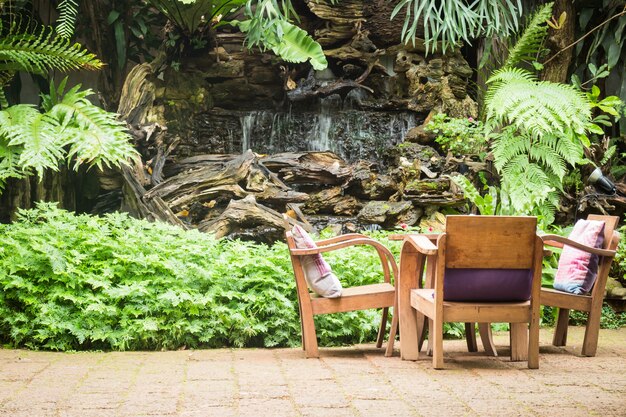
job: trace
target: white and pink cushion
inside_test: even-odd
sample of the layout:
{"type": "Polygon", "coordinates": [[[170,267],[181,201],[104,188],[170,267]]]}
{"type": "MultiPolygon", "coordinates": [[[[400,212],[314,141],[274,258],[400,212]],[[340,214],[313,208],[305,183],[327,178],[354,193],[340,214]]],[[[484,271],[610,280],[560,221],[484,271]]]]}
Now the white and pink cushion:
{"type": "MultiPolygon", "coordinates": [[[[323,297],[330,298],[341,297],[342,287],[338,279],[332,271],[329,265],[323,258],[321,254],[302,256],[301,261],[307,283],[310,289],[317,294],[323,297]]],[[[317,248],[317,245],[307,232],[300,225],[295,225],[292,230],[292,234],[297,248],[302,249],[306,249],[317,248]]]]}
{"type": "MultiPolygon", "coordinates": [[[[555,289],[568,292],[575,294],[587,294],[592,288],[597,276],[599,259],[597,255],[565,245],[560,258],[558,268],[553,285],[555,289]]],[[[602,248],[604,241],[604,222],[596,220],[580,220],[575,224],[574,228],[568,238],[572,240],[587,246],[597,248],[602,248]]]]}

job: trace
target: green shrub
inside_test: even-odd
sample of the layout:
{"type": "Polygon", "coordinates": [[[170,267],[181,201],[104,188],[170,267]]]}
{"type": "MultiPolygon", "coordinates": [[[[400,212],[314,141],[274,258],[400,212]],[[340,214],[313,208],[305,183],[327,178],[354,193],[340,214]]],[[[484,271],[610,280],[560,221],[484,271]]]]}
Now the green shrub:
{"type": "Polygon", "coordinates": [[[426,130],[437,135],[435,141],[441,146],[444,151],[457,155],[480,154],[486,150],[486,138],[484,128],[482,122],[469,118],[458,118],[448,117],[445,113],[441,113],[434,116],[429,123],[425,126],[426,130]]]}
{"type": "MultiPolygon", "coordinates": [[[[12,346],[58,350],[87,349],[111,349],[118,350],[240,346],[295,346],[300,344],[300,329],[294,278],[285,243],[277,243],[273,247],[234,240],[216,240],[209,235],[194,231],[186,231],[167,225],[136,220],[122,214],[113,214],[102,217],[72,214],[50,205],[41,204],[35,209],[20,212],[18,221],[9,225],[0,225],[0,280],[3,290],[0,294],[0,331],[2,340],[12,346]]],[[[321,345],[369,342],[375,339],[381,313],[374,310],[316,316],[321,345]]],[[[381,281],[382,272],[375,252],[365,247],[358,247],[326,255],[345,285],[358,285],[381,281]]]]}

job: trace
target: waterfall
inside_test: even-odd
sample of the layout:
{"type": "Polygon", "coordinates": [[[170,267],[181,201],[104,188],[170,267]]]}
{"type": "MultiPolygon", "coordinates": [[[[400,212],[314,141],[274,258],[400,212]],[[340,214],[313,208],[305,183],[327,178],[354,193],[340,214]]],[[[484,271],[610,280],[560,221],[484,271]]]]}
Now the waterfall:
{"type": "Polygon", "coordinates": [[[236,115],[242,133],[237,138],[237,129],[234,125],[232,132],[228,129],[230,144],[229,149],[233,150],[240,147],[242,151],[249,149],[261,153],[297,152],[306,151],[330,151],[349,161],[360,159],[367,159],[381,161],[384,150],[402,142],[408,130],[416,126],[416,114],[409,112],[390,112],[366,110],[360,109],[360,101],[369,94],[363,89],[354,89],[343,99],[337,94],[319,100],[316,108],[290,108],[285,111],[271,111],[267,110],[246,112],[236,115]]]}
{"type": "Polygon", "coordinates": [[[242,128],[242,153],[246,152],[247,150],[251,148],[251,138],[256,117],[257,117],[258,111],[254,111],[240,117],[241,124],[242,128]]]}

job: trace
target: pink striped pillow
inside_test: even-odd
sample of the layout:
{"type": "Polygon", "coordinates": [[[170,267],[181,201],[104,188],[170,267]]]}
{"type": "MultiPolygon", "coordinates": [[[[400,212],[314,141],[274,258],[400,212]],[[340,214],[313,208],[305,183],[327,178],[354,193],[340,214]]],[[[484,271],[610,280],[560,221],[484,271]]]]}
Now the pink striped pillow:
{"type": "MultiPolygon", "coordinates": [[[[301,261],[307,283],[310,289],[320,296],[328,298],[335,298],[341,296],[342,288],[341,284],[338,279],[332,271],[329,265],[323,258],[321,254],[302,256],[301,261]]],[[[317,245],[307,232],[300,225],[295,225],[292,230],[292,234],[297,248],[302,249],[313,248],[317,248],[317,245]]]]}
{"type": "MultiPolygon", "coordinates": [[[[575,294],[585,294],[589,292],[593,286],[597,276],[599,257],[596,255],[565,245],[559,260],[559,264],[553,287],[558,290],[569,292],[575,294]]],[[[589,247],[602,248],[604,241],[604,222],[596,220],[578,220],[568,238],[589,247]]]]}

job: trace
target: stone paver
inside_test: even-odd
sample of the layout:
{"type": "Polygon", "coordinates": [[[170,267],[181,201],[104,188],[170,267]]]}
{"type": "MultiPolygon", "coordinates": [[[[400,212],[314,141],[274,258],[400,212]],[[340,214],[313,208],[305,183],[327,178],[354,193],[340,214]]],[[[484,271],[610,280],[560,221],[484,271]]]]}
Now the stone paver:
{"type": "Polygon", "coordinates": [[[444,341],[447,370],[432,370],[430,359],[423,354],[417,362],[401,361],[398,354],[386,359],[381,351],[370,345],[361,345],[348,348],[321,348],[321,359],[304,359],[301,349],[233,349],[161,352],[57,353],[16,350],[0,350],[0,417],[106,417],[110,416],[243,417],[331,416],[335,417],[404,416],[626,416],[626,329],[601,331],[598,355],[592,359],[578,356],[583,333],[581,328],[570,328],[570,347],[557,348],[550,346],[551,330],[541,330],[540,370],[528,370],[525,362],[508,362],[507,334],[495,335],[500,357],[488,357],[483,353],[467,353],[464,341],[444,341]]]}

